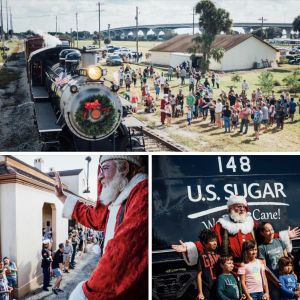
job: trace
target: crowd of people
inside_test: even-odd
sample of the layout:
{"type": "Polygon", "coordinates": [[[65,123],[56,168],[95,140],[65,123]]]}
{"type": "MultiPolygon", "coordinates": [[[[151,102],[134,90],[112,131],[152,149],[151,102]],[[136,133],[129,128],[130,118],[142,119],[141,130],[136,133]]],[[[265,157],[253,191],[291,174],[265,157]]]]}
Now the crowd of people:
{"type": "Polygon", "coordinates": [[[77,225],[75,228],[70,227],[68,238],[65,241],[65,243],[59,243],[57,251],[52,251],[52,245],[53,243],[51,230],[43,230],[43,245],[41,253],[42,255],[42,261],[41,265],[43,272],[43,291],[49,291],[48,287],[52,287],[53,294],[59,295],[57,294],[64,291],[60,287],[63,277],[63,273],[69,273],[71,269],[75,269],[76,263],[75,259],[77,252],[80,256],[84,252],[88,241],[92,242],[99,243],[99,233],[92,230],[86,230],[82,228],[77,229],[77,225]],[[55,281],[53,285],[50,284],[51,276],[55,277],[55,281]]]}
{"type": "Polygon", "coordinates": [[[10,258],[8,257],[4,257],[3,260],[0,260],[0,300],[6,300],[13,299],[14,297],[14,289],[17,285],[17,267],[14,261],[10,260],[10,258]]]}
{"type": "Polygon", "coordinates": [[[199,240],[193,243],[180,241],[181,245],[171,245],[174,250],[182,253],[187,264],[192,265],[197,264],[198,274],[197,278],[198,288],[198,300],[238,300],[242,299],[251,300],[297,300],[300,296],[300,288],[294,271],[291,240],[300,236],[299,228],[275,233],[272,224],[268,222],[258,223],[254,221],[249,211],[248,203],[243,196],[233,195],[227,201],[228,214],[221,216],[213,228],[200,231],[199,240]]]}
{"type": "Polygon", "coordinates": [[[119,76],[121,88],[125,83],[126,91],[126,98],[132,102],[134,112],[137,112],[137,106],[139,102],[144,106],[144,111],[148,113],[154,113],[159,107],[161,125],[171,126],[172,120],[186,115],[187,125],[191,125],[195,119],[202,121],[209,120],[208,126],[214,126],[224,129],[224,133],[236,132],[237,131],[241,134],[247,134],[249,125],[253,124],[255,136],[255,141],[259,139],[261,129],[266,131],[276,125],[276,129],[283,130],[285,121],[289,119],[293,124],[295,116],[298,107],[300,114],[300,100],[296,101],[287,90],[283,91],[278,97],[273,90],[271,95],[264,95],[259,87],[251,92],[249,83],[244,79],[241,85],[242,93],[239,93],[231,86],[227,93],[223,90],[215,96],[215,90],[220,88],[220,77],[218,73],[212,72],[203,76],[199,71],[191,67],[187,61],[176,68],[170,66],[166,72],[160,74],[151,66],[134,70],[129,65],[120,68],[119,76]],[[137,93],[130,95],[131,86],[137,87],[140,81],[141,95],[140,99],[137,93]],[[170,81],[178,80],[179,91],[175,93],[175,88],[170,89],[170,81]],[[188,86],[189,94],[184,94],[182,89],[188,86]]]}

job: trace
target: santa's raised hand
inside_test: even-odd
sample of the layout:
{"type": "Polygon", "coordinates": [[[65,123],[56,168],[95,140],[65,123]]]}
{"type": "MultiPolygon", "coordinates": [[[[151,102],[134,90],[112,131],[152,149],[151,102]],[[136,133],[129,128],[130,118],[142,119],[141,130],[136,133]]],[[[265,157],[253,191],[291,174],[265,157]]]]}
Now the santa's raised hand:
{"type": "Polygon", "coordinates": [[[178,241],[180,242],[180,245],[173,245],[171,246],[173,250],[174,249],[176,252],[182,253],[186,253],[187,251],[187,247],[183,241],[182,240],[178,241]]]}
{"type": "Polygon", "coordinates": [[[294,239],[300,237],[300,228],[298,227],[296,227],[292,229],[291,230],[289,226],[288,231],[288,235],[290,239],[294,239]]]}
{"type": "Polygon", "coordinates": [[[56,196],[64,203],[67,197],[66,196],[63,192],[63,189],[60,177],[58,172],[55,172],[55,181],[54,185],[55,191],[56,196]]]}

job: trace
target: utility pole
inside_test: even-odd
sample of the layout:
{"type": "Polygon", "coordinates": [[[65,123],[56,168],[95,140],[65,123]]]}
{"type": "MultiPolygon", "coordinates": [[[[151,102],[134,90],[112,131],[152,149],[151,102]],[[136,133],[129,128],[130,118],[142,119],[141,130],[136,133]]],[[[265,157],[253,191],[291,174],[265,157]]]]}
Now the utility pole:
{"type": "Polygon", "coordinates": [[[3,37],[3,9],[2,0],[0,0],[0,11],[1,9],[0,14],[1,28],[1,33],[0,31],[1,35],[1,40],[3,37]]]}
{"type": "Polygon", "coordinates": [[[79,40],[78,29],[78,12],[76,12],[76,24],[77,38],[77,49],[79,47],[78,40],[79,40]]]}
{"type": "Polygon", "coordinates": [[[101,48],[101,5],[99,1],[98,4],[98,13],[99,27],[98,31],[99,39],[99,48],[101,48]]]}
{"type": "Polygon", "coordinates": [[[112,25],[108,24],[108,35],[109,41],[111,39],[110,36],[110,26],[112,25]]]}
{"type": "Polygon", "coordinates": [[[73,47],[73,33],[72,35],[73,31],[72,28],[70,29],[71,37],[70,46],[73,47]]]}
{"type": "Polygon", "coordinates": [[[10,10],[10,27],[12,34],[13,32],[13,23],[12,18],[11,7],[10,10]]]}
{"type": "Polygon", "coordinates": [[[55,37],[57,34],[57,15],[56,18],[56,26],[55,37]]]}
{"type": "Polygon", "coordinates": [[[7,38],[8,36],[9,26],[8,11],[8,5],[7,0],[6,1],[6,14],[7,28],[7,38]]]}
{"type": "Polygon", "coordinates": [[[194,36],[195,30],[195,7],[193,7],[193,32],[192,32],[194,36]]]}
{"type": "Polygon", "coordinates": [[[138,40],[139,39],[138,36],[139,26],[138,22],[138,18],[139,10],[137,6],[136,9],[136,18],[135,16],[136,22],[136,44],[137,60],[137,64],[139,61],[139,55],[138,40]]]}
{"type": "Polygon", "coordinates": [[[262,16],[261,18],[257,20],[261,21],[261,39],[263,39],[263,25],[264,21],[267,21],[267,19],[264,19],[262,16]]]}

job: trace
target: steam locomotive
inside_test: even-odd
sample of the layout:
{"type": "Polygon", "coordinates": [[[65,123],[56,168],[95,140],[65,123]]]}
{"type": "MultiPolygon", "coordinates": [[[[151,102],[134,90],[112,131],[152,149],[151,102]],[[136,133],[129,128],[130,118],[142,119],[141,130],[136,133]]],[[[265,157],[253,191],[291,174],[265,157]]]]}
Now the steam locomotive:
{"type": "Polygon", "coordinates": [[[42,151],[129,151],[144,151],[143,137],[134,137],[131,133],[133,127],[142,127],[143,123],[131,116],[131,103],[117,95],[118,87],[115,83],[105,79],[106,70],[97,65],[97,52],[83,52],[64,44],[53,47],[44,47],[43,38],[38,36],[28,39],[25,43],[25,50],[27,58],[27,71],[31,94],[35,109],[35,118],[42,144],[42,151]]]}

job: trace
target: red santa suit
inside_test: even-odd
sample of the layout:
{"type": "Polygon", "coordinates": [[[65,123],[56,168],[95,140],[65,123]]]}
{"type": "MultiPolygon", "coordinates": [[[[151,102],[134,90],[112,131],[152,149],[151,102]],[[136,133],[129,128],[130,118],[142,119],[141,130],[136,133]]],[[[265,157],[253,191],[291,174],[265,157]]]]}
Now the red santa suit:
{"type": "Polygon", "coordinates": [[[165,98],[164,97],[161,101],[160,106],[161,122],[164,125],[166,117],[165,107],[167,102],[165,98]]]}
{"type": "Polygon", "coordinates": [[[71,295],[69,299],[84,300],[82,299],[96,300],[147,299],[148,293],[148,186],[147,175],[141,173],[135,175],[129,182],[114,202],[108,206],[102,205],[99,200],[95,208],[84,204],[72,196],[68,196],[64,206],[63,215],[68,218],[72,218],[81,224],[92,229],[105,232],[105,246],[104,253],[89,280],[78,285],[71,295]]]}

